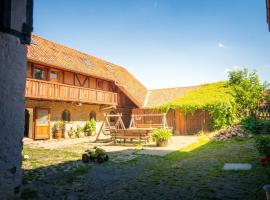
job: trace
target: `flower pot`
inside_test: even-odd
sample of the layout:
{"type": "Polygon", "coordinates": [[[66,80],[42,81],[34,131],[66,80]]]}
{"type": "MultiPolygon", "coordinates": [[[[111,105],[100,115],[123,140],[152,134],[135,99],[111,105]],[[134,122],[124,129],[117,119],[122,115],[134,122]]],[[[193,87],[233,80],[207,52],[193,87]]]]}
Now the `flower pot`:
{"type": "Polygon", "coordinates": [[[169,145],[169,141],[167,140],[158,140],[156,143],[158,147],[165,147],[169,145]]]}
{"type": "Polygon", "coordinates": [[[270,185],[264,185],[263,188],[265,190],[266,194],[267,200],[270,200],[270,185]]]}
{"type": "Polygon", "coordinates": [[[57,129],[54,133],[54,139],[61,139],[63,135],[63,131],[57,131],[57,129]]]}

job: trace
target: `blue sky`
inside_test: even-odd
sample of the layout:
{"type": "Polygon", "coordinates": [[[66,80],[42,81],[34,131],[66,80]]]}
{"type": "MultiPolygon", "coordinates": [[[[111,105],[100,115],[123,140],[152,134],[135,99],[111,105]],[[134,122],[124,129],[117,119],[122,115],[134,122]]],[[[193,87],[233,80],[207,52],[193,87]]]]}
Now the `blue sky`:
{"type": "Polygon", "coordinates": [[[226,71],[233,69],[240,69],[247,66],[250,70],[256,69],[262,80],[270,82],[270,34],[267,27],[266,21],[265,0],[75,0],[34,0],[34,33],[46,38],[104,59],[119,65],[123,66],[133,74],[148,88],[158,88],[193,85],[227,79],[226,71]]]}

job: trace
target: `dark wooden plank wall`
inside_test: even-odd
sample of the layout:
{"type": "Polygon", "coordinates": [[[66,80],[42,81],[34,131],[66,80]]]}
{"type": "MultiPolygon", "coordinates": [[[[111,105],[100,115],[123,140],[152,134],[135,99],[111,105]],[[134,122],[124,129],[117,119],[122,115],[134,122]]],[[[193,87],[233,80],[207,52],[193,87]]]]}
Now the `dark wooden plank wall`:
{"type": "MultiPolygon", "coordinates": [[[[195,134],[200,132],[201,131],[211,131],[211,121],[209,113],[207,111],[197,110],[195,113],[191,114],[185,114],[178,111],[172,110],[170,110],[167,114],[166,119],[167,117],[167,120],[168,126],[173,128],[174,132],[174,134],[195,134]]],[[[150,120],[152,124],[156,123],[158,124],[163,122],[161,117],[142,117],[141,119],[137,119],[136,122],[139,123],[149,123],[150,120]]],[[[133,109],[131,114],[156,114],[161,113],[160,111],[151,109],[133,109]]]]}

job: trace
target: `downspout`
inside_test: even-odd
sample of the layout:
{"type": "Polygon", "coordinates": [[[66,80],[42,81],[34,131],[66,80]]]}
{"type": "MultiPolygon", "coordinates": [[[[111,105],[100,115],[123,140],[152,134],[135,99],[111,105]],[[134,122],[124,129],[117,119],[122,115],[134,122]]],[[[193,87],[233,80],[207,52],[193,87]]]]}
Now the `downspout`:
{"type": "Polygon", "coordinates": [[[145,106],[147,105],[150,93],[150,91],[149,89],[146,95],[143,107],[147,107],[145,106]]]}

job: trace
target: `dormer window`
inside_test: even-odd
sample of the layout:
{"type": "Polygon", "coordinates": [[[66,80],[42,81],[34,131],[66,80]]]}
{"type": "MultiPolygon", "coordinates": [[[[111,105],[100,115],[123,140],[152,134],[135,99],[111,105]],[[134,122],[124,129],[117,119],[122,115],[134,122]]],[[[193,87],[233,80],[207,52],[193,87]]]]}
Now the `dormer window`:
{"type": "Polygon", "coordinates": [[[92,67],[93,67],[92,63],[90,61],[86,59],[82,59],[82,60],[84,63],[86,65],[91,68],[92,67]]]}

